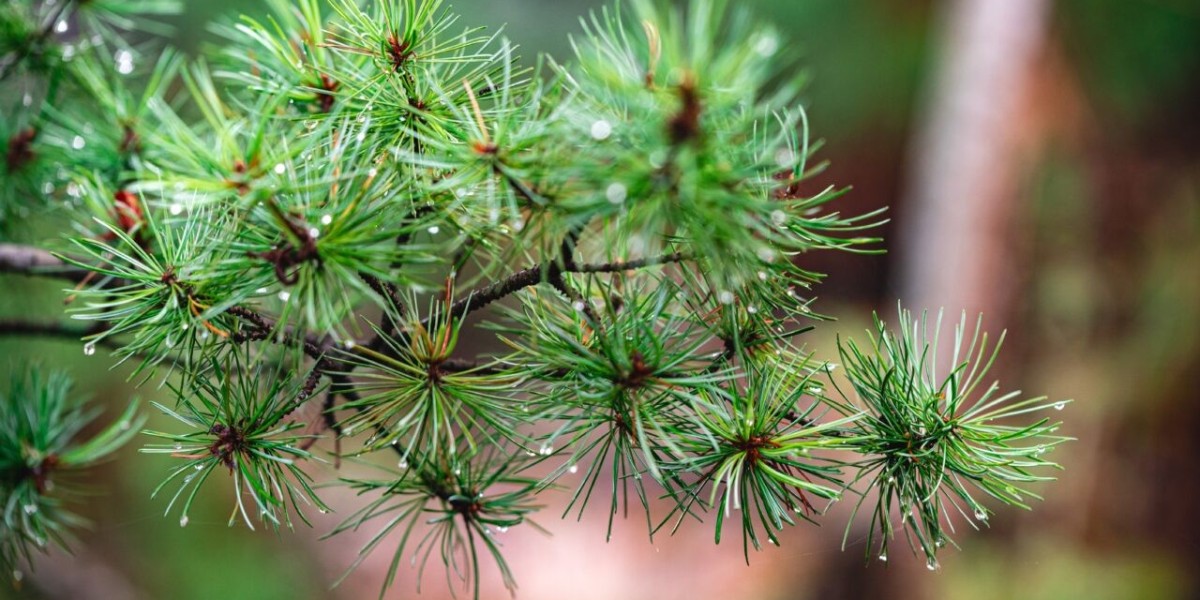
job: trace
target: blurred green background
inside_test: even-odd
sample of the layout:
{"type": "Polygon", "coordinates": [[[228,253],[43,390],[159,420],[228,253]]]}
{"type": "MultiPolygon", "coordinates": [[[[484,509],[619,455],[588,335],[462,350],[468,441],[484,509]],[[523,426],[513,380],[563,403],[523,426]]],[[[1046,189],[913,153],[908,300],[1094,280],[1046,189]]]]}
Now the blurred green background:
{"type": "MultiPolygon", "coordinates": [[[[1056,453],[1066,469],[1032,513],[1001,510],[987,533],[961,532],[962,552],[950,552],[936,575],[900,552],[887,566],[863,564],[860,544],[839,552],[845,509],[836,509],[825,527],[788,530],[782,547],[756,554],[748,568],[735,547],[713,547],[707,526],[649,544],[637,523],[628,523],[605,545],[600,522],[557,521],[553,508],[540,520],[555,537],[525,532],[506,540],[524,598],[1026,598],[1191,598],[1200,593],[1195,456],[1200,456],[1200,402],[1200,117],[1200,3],[1187,0],[1062,0],[1052,3],[1022,74],[1021,104],[1001,116],[1016,140],[1003,155],[1004,190],[979,192],[1003,207],[1002,243],[989,249],[1017,275],[1005,279],[986,323],[1011,333],[999,375],[1005,386],[1076,401],[1063,415],[1065,434],[1079,438],[1056,453]]],[[[745,0],[784,32],[811,72],[807,108],[830,168],[819,181],[854,186],[842,208],[847,214],[890,205],[893,220],[883,231],[890,249],[900,248],[906,235],[939,236],[939,232],[910,229],[917,210],[909,201],[922,127],[937,127],[927,108],[939,92],[938,66],[973,41],[954,36],[952,12],[958,2],[923,0],[745,0]]],[[[97,495],[83,510],[95,522],[75,557],[51,556],[20,592],[0,589],[0,597],[49,598],[295,599],[376,597],[380,570],[372,561],[337,590],[329,587],[355,554],[362,538],[316,542],[335,521],[322,520],[312,532],[273,534],[226,527],[228,499],[209,493],[186,529],[161,516],[165,503],[148,499],[167,462],[129,449],[96,475],[97,495]]],[[[819,291],[821,311],[841,318],[812,334],[811,346],[829,352],[835,332],[859,333],[874,309],[889,311],[904,289],[903,252],[880,256],[818,256],[812,265],[831,274],[819,291]]],[[[529,58],[543,51],[565,59],[580,16],[605,3],[595,0],[456,0],[464,25],[503,25],[529,58]]],[[[83,393],[115,409],[133,394],[153,398],[154,390],[129,390],[123,371],[100,354],[85,358],[78,343],[3,338],[0,356],[38,359],[70,369],[83,393]]],[[[56,284],[1,276],[0,315],[61,316],[61,295],[56,284]]],[[[212,40],[204,25],[221,15],[264,10],[253,0],[189,1],[174,42],[192,53],[212,40]]],[[[421,598],[441,598],[444,586],[437,569],[429,571],[421,598]]],[[[415,586],[410,575],[391,589],[388,598],[412,598],[415,586]]],[[[866,530],[860,522],[851,532],[852,543],[866,530]]],[[[486,597],[504,597],[498,585],[486,597]]]]}

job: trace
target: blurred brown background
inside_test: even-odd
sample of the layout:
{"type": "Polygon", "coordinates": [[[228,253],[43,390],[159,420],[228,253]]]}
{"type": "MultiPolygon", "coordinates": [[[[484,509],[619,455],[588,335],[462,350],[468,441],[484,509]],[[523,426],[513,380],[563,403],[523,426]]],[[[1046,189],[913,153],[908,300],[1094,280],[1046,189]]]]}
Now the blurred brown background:
{"type": "MultiPolygon", "coordinates": [[[[839,549],[848,507],[835,507],[821,528],[803,526],[786,531],[782,547],[756,553],[747,567],[736,544],[713,546],[710,525],[692,525],[676,536],[646,541],[643,523],[630,519],[605,545],[603,514],[559,521],[553,505],[539,519],[553,538],[519,527],[503,537],[525,600],[562,599],[1046,598],[1191,598],[1200,595],[1197,501],[1200,339],[1200,1],[1183,0],[756,0],[745,2],[788,33],[812,72],[808,106],[814,132],[827,143],[819,155],[833,163],[820,182],[854,186],[841,205],[848,214],[890,205],[886,256],[821,255],[808,260],[831,275],[819,290],[821,311],[839,317],[810,337],[811,347],[828,354],[834,333],[860,333],[874,310],[890,312],[898,298],[911,308],[984,311],[988,329],[1010,331],[998,377],[1006,387],[1075,400],[1062,415],[1065,434],[1079,439],[1055,452],[1066,469],[1032,513],[1001,509],[986,533],[960,532],[961,551],[947,551],[940,573],[926,573],[923,562],[897,551],[887,565],[863,563],[865,523],[854,524],[846,552],[839,549]]],[[[329,589],[369,533],[316,542],[337,520],[324,518],[313,531],[266,533],[226,527],[228,499],[209,493],[185,530],[160,515],[166,503],[147,499],[167,465],[132,448],[96,478],[104,491],[85,511],[97,523],[76,556],[44,559],[20,598],[263,599],[374,598],[388,557],[380,552],[338,589],[329,589]]],[[[564,58],[579,15],[604,4],[597,0],[456,0],[466,24],[503,24],[529,57],[542,50],[564,58]]],[[[85,358],[74,343],[0,339],[0,356],[39,356],[69,366],[86,394],[114,406],[134,394],[101,356],[85,358]]],[[[262,12],[253,0],[190,2],[178,42],[193,49],[208,37],[198,24],[231,11],[262,12]]],[[[12,280],[30,293],[0,298],[1,313],[56,315],[58,285],[12,280]]],[[[414,598],[414,570],[405,565],[387,598],[414,598]]],[[[427,572],[421,598],[442,598],[445,585],[437,565],[427,572]]],[[[488,570],[488,598],[506,597],[494,573],[488,570]]],[[[335,505],[345,511],[356,500],[330,489],[335,505]]]]}

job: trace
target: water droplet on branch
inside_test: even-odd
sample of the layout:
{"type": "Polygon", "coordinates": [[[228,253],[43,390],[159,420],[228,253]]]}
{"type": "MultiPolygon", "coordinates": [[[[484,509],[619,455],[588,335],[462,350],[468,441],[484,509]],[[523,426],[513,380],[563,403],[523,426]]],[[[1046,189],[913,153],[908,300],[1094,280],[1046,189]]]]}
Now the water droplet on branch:
{"type": "Polygon", "coordinates": [[[625,185],[618,182],[614,182],[607,187],[605,194],[608,201],[613,204],[621,204],[627,199],[627,189],[625,185]]]}
{"type": "Polygon", "coordinates": [[[602,119],[594,122],[591,127],[591,136],[596,140],[601,141],[607,139],[612,134],[612,127],[610,123],[602,119]]]}

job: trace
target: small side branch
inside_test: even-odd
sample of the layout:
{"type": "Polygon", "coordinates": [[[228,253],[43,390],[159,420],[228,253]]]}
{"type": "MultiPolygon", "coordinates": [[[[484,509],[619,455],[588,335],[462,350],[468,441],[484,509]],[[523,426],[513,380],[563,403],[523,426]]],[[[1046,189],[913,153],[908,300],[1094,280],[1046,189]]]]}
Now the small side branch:
{"type": "Polygon", "coordinates": [[[599,264],[581,265],[574,269],[567,270],[568,272],[585,273],[611,273],[641,269],[649,267],[682,262],[690,259],[680,251],[667,255],[634,260],[630,261],[599,264]]]}
{"type": "MultiPolygon", "coordinates": [[[[623,262],[577,265],[570,261],[564,266],[553,264],[538,264],[514,273],[507,278],[474,291],[466,298],[452,305],[450,313],[451,318],[459,318],[523,289],[545,282],[553,284],[561,283],[563,273],[615,273],[687,261],[688,257],[682,253],[677,252],[672,254],[623,262]]],[[[563,292],[570,297],[569,292],[563,292]]]]}

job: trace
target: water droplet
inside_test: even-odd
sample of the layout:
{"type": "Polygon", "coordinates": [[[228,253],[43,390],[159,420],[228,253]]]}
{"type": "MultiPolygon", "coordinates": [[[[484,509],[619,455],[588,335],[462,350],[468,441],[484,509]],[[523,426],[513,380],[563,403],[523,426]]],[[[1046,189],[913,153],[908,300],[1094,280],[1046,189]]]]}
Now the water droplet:
{"type": "Polygon", "coordinates": [[[123,431],[128,430],[131,428],[131,424],[129,421],[125,420],[126,421],[121,421],[119,424],[119,428],[123,431]]]}
{"type": "Polygon", "coordinates": [[[461,467],[456,466],[453,471],[454,475],[457,476],[461,475],[461,467]]]}
{"type": "Polygon", "coordinates": [[[316,128],[319,123],[315,120],[310,120],[305,120],[304,125],[305,129],[310,130],[310,131],[316,128]]]}
{"type": "Polygon", "coordinates": [[[977,520],[984,521],[988,520],[988,516],[985,510],[981,507],[977,507],[975,510],[974,515],[977,520]]]}
{"type": "Polygon", "coordinates": [[[282,301],[287,302],[290,298],[290,294],[287,290],[281,291],[276,296],[282,301]]]}
{"type": "Polygon", "coordinates": [[[509,529],[509,527],[505,526],[500,526],[495,529],[499,533],[506,533],[509,529]]]}
{"type": "Polygon", "coordinates": [[[792,166],[795,160],[795,155],[791,149],[787,148],[782,148],[776,152],[775,157],[776,164],[781,168],[788,168],[792,166]]]}
{"type": "Polygon", "coordinates": [[[178,451],[182,450],[183,446],[182,442],[176,441],[173,446],[176,451],[178,451]]]}
{"type": "Polygon", "coordinates": [[[181,204],[176,203],[169,206],[169,211],[172,216],[177,216],[181,214],[184,210],[181,204]]]}
{"type": "Polygon", "coordinates": [[[203,463],[199,463],[194,465],[194,470],[199,471],[203,469],[204,467],[203,463]]]}
{"type": "Polygon", "coordinates": [[[612,125],[605,120],[601,119],[594,122],[591,127],[591,136],[596,140],[601,141],[607,139],[612,134],[612,125]]]}
{"type": "Polygon", "coordinates": [[[23,571],[14,569],[12,572],[12,575],[14,582],[21,582],[24,577],[23,571]]]}
{"type": "Polygon", "coordinates": [[[568,471],[569,473],[574,474],[578,472],[578,466],[574,464],[573,464],[569,466],[568,471]]]}
{"type": "Polygon", "coordinates": [[[933,558],[928,558],[926,567],[930,571],[934,571],[939,570],[940,566],[937,560],[933,558]]]}
{"type": "Polygon", "coordinates": [[[42,194],[48,196],[53,194],[55,190],[55,186],[52,182],[48,181],[43,184],[42,189],[42,194]]]}
{"type": "Polygon", "coordinates": [[[31,503],[23,505],[23,511],[28,515],[34,514],[38,512],[38,508],[36,504],[31,503]]]}
{"type": "Polygon", "coordinates": [[[831,373],[835,370],[836,370],[838,366],[836,363],[828,362],[826,363],[825,364],[825,368],[826,372],[831,373]]]}
{"type": "Polygon", "coordinates": [[[894,484],[896,482],[896,478],[893,476],[889,476],[887,479],[887,483],[892,484],[894,484]]]}
{"type": "Polygon", "coordinates": [[[76,135],[73,139],[71,144],[72,148],[78,150],[83,149],[86,145],[86,140],[82,136],[76,135]]]}
{"type": "Polygon", "coordinates": [[[189,517],[185,514],[185,515],[181,516],[180,521],[179,520],[180,527],[185,527],[188,525],[189,521],[189,517]]]}
{"type": "Polygon", "coordinates": [[[541,455],[546,456],[553,454],[554,450],[552,445],[548,444],[544,444],[540,447],[539,451],[541,455]]]}
{"type": "Polygon", "coordinates": [[[85,356],[89,356],[94,355],[96,348],[94,342],[87,342],[83,348],[83,352],[85,356]]]}
{"type": "Polygon", "coordinates": [[[125,49],[121,49],[116,52],[114,56],[117,70],[121,75],[129,75],[134,69],[134,63],[132,53],[125,49]]]}
{"type": "Polygon", "coordinates": [[[756,53],[765,58],[772,56],[777,51],[779,43],[778,38],[772,34],[764,34],[755,42],[754,49],[756,53]]]}
{"type": "Polygon", "coordinates": [[[947,541],[943,538],[939,537],[936,541],[935,543],[936,547],[940,548],[945,546],[946,542],[947,541]]]}
{"type": "Polygon", "coordinates": [[[1066,404],[1065,400],[1064,402],[1059,402],[1054,404],[1054,409],[1060,411],[1064,409],[1066,404]]]}
{"type": "Polygon", "coordinates": [[[722,304],[732,304],[736,298],[732,292],[726,290],[722,290],[717,293],[718,301],[722,304]]]}
{"type": "Polygon", "coordinates": [[[315,228],[310,228],[308,231],[309,237],[315,239],[319,237],[321,233],[319,229],[315,228]]]}
{"type": "Polygon", "coordinates": [[[650,154],[649,161],[652,167],[656,169],[663,167],[666,161],[667,155],[665,150],[659,149],[661,150],[656,150],[650,154]]]}
{"type": "Polygon", "coordinates": [[[343,343],[344,348],[348,350],[354,349],[357,345],[356,341],[352,339],[345,340],[343,343]]]}
{"type": "Polygon", "coordinates": [[[766,263],[772,263],[776,258],[776,253],[773,249],[764,247],[759,249],[757,253],[759,259],[766,263]]]}
{"type": "Polygon", "coordinates": [[[627,189],[625,185],[618,182],[614,182],[607,187],[605,194],[606,197],[609,202],[615,204],[620,204],[624,202],[627,197],[627,189]]]}
{"type": "Polygon", "coordinates": [[[55,25],[54,30],[57,33],[63,33],[67,31],[69,27],[69,22],[65,19],[63,19],[58,21],[55,25]]]}
{"type": "Polygon", "coordinates": [[[886,554],[881,554],[878,556],[878,560],[882,562],[887,562],[888,558],[886,554]]]}
{"type": "Polygon", "coordinates": [[[768,275],[765,271],[758,271],[757,275],[760,280],[763,281],[767,281],[769,276],[768,275]]]}
{"type": "Polygon", "coordinates": [[[274,168],[274,172],[281,175],[285,173],[287,166],[283,163],[278,163],[274,168]]]}
{"type": "Polygon", "coordinates": [[[407,460],[401,459],[398,463],[397,465],[399,469],[404,470],[408,469],[409,468],[409,464],[407,460]]]}
{"type": "Polygon", "coordinates": [[[22,106],[28,107],[32,105],[33,99],[32,95],[28,93],[25,93],[22,99],[22,106]]]}
{"type": "Polygon", "coordinates": [[[770,215],[772,222],[776,225],[782,225],[787,221],[787,216],[785,212],[781,210],[773,210],[770,215]]]}
{"type": "Polygon", "coordinates": [[[746,311],[750,314],[756,314],[758,311],[756,307],[751,305],[752,306],[747,306],[746,311]]]}
{"type": "Polygon", "coordinates": [[[429,234],[434,235],[438,234],[440,231],[440,227],[436,225],[432,225],[434,226],[430,226],[427,230],[429,234]]]}

